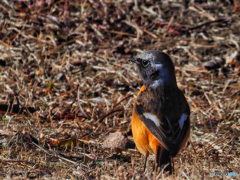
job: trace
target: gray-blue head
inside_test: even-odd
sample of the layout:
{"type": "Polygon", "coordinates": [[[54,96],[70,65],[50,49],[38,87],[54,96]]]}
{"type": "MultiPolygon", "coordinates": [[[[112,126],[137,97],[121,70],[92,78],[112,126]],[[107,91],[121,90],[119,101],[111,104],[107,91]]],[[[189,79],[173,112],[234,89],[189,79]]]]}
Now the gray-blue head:
{"type": "Polygon", "coordinates": [[[163,84],[165,86],[169,86],[171,87],[176,86],[176,82],[175,71],[174,66],[172,61],[168,55],[160,51],[156,50],[151,50],[143,53],[136,59],[128,59],[131,61],[137,64],[138,68],[139,71],[144,81],[144,84],[150,84],[157,80],[160,80],[163,84]]]}

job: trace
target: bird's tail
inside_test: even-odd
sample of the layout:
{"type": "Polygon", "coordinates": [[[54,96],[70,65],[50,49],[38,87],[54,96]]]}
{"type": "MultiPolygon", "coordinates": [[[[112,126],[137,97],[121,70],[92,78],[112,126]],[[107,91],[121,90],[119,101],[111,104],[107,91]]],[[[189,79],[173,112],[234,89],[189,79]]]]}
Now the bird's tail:
{"type": "Polygon", "coordinates": [[[168,151],[165,149],[159,146],[157,150],[157,153],[155,157],[156,158],[155,161],[157,163],[157,167],[158,167],[162,168],[160,169],[165,168],[164,171],[169,171],[170,174],[172,174],[172,168],[171,157],[169,151],[168,151]]]}

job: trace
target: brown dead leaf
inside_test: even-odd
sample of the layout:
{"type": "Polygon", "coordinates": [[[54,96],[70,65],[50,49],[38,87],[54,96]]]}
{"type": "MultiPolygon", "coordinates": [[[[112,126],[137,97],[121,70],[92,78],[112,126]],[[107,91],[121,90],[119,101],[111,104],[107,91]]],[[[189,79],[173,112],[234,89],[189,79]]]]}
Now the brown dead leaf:
{"type": "Polygon", "coordinates": [[[50,143],[51,145],[55,147],[58,147],[67,148],[65,147],[69,148],[73,146],[75,146],[79,144],[79,141],[75,138],[70,138],[72,139],[64,140],[52,140],[50,143]]]}

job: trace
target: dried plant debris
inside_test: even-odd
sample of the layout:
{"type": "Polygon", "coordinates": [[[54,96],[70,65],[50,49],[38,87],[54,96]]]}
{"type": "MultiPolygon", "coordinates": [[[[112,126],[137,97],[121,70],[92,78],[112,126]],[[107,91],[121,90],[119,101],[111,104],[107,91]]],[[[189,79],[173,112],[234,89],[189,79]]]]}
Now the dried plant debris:
{"type": "Polygon", "coordinates": [[[223,59],[219,59],[215,60],[212,60],[202,63],[202,66],[206,68],[208,70],[213,70],[217,69],[221,67],[225,64],[225,60],[223,59]]]}
{"type": "Polygon", "coordinates": [[[103,143],[103,148],[114,148],[112,149],[117,148],[124,149],[133,148],[131,149],[135,148],[134,143],[131,141],[120,132],[116,132],[114,133],[110,133],[109,135],[103,143]]]}
{"type": "MultiPolygon", "coordinates": [[[[0,157],[0,179],[38,178],[53,179],[149,179],[157,178],[178,179],[211,179],[210,172],[235,172],[240,173],[239,151],[240,113],[240,57],[239,53],[240,35],[240,5],[238,1],[208,1],[204,0],[182,1],[175,0],[167,1],[138,0],[120,1],[94,1],[90,0],[72,1],[20,1],[3,0],[0,6],[0,157]],[[147,163],[147,171],[143,172],[144,158],[134,146],[131,130],[131,119],[133,104],[139,90],[143,83],[134,64],[128,62],[128,58],[136,58],[141,52],[152,49],[160,50],[170,55],[175,65],[175,69],[178,85],[185,95],[191,108],[191,140],[174,159],[175,169],[175,175],[160,172],[154,173],[153,167],[154,157],[150,157],[147,163]]],[[[239,179],[239,177],[227,176],[220,177],[226,179],[239,179]]]]}

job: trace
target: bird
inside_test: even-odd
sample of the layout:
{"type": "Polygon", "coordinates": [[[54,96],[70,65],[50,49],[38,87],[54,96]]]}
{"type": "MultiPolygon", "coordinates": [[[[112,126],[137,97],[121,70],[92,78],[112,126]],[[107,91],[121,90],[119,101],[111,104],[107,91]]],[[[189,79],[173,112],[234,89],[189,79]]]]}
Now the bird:
{"type": "Polygon", "coordinates": [[[174,170],[173,157],[175,157],[182,148],[185,147],[190,135],[190,109],[187,101],[182,91],[178,88],[175,73],[174,65],[170,57],[165,53],[158,50],[151,50],[143,52],[138,58],[130,58],[129,61],[134,62],[137,66],[139,72],[143,80],[143,85],[138,94],[133,107],[132,116],[131,127],[134,141],[139,151],[145,156],[144,171],[145,171],[147,159],[150,154],[155,154],[155,167],[159,167],[170,174],[172,174],[174,170]]]}

